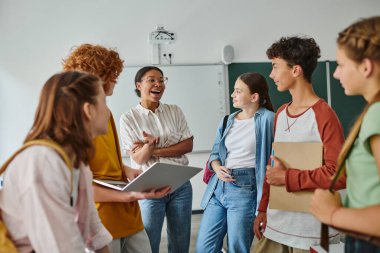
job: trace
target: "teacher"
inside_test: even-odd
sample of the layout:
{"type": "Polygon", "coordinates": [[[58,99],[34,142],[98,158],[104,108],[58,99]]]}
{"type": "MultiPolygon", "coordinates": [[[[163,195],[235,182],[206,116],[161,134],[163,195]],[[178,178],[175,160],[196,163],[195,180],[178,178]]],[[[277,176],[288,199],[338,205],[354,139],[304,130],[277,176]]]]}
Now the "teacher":
{"type": "MultiPolygon", "coordinates": [[[[140,97],[140,102],[137,106],[121,116],[120,123],[120,129],[122,144],[122,148],[125,153],[130,155],[132,167],[141,167],[144,171],[156,162],[161,162],[184,165],[188,165],[188,159],[185,154],[191,152],[193,147],[193,137],[190,131],[183,113],[181,109],[176,105],[172,105],[164,104],[160,102],[165,90],[168,79],[159,68],[152,66],[142,67],[136,74],[135,79],[135,91],[138,97],[140,97]]],[[[167,224],[168,252],[181,252],[185,253],[189,251],[191,223],[192,199],[192,187],[189,180],[184,185],[162,198],[156,199],[147,199],[140,202],[141,211],[144,225],[150,240],[151,247],[153,253],[158,253],[164,219],[166,214],[167,224]]]]}

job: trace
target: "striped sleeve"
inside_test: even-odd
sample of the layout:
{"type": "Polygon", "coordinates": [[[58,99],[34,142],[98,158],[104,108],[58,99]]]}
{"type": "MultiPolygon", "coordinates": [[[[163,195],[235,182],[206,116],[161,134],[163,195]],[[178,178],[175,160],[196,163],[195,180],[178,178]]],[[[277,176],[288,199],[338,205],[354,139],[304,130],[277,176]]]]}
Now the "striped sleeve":
{"type": "MultiPolygon", "coordinates": [[[[142,141],[141,138],[140,129],[137,122],[134,119],[132,115],[133,114],[134,114],[132,109],[130,112],[123,114],[120,118],[120,135],[122,150],[124,154],[128,154],[128,152],[132,147],[134,142],[138,141],[142,141]]],[[[139,117],[138,113],[136,117],[139,117]]]]}
{"type": "Polygon", "coordinates": [[[175,105],[175,108],[177,116],[178,121],[179,131],[182,135],[180,139],[180,141],[182,141],[190,138],[193,136],[189,128],[184,114],[180,108],[180,107],[175,105]]]}

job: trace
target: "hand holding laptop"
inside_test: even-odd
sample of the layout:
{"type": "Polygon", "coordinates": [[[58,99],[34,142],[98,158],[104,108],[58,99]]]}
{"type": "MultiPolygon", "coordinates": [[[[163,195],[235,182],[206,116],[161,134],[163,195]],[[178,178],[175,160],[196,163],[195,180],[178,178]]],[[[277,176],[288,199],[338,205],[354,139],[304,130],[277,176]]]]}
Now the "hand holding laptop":
{"type": "Polygon", "coordinates": [[[130,192],[137,200],[146,199],[150,199],[161,198],[165,196],[169,193],[170,193],[171,189],[168,185],[167,187],[166,187],[159,189],[153,189],[149,191],[141,192],[130,192]]]}
{"type": "Polygon", "coordinates": [[[123,166],[123,168],[127,177],[128,180],[131,181],[135,179],[137,177],[142,173],[142,170],[138,169],[134,169],[127,166],[123,166]]]}

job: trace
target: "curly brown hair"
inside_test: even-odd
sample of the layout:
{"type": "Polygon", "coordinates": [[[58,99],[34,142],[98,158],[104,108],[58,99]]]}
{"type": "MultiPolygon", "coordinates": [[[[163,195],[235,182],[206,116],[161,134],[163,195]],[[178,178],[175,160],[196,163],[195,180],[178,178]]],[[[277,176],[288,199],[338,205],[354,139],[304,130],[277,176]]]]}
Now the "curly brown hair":
{"type": "Polygon", "coordinates": [[[280,58],[286,61],[289,67],[293,67],[295,65],[301,65],[304,75],[304,77],[308,82],[312,82],[311,81],[312,74],[316,67],[318,58],[320,58],[320,49],[319,47],[313,38],[303,37],[299,37],[296,36],[292,37],[283,37],[279,40],[272,44],[270,48],[267,49],[266,53],[269,59],[280,58]]]}
{"type": "Polygon", "coordinates": [[[84,44],[73,48],[71,52],[67,58],[63,60],[63,67],[65,71],[72,70],[77,70],[87,72],[94,75],[99,76],[104,83],[103,86],[106,93],[108,92],[112,83],[116,82],[118,77],[123,69],[123,65],[124,61],[120,58],[118,53],[113,49],[108,49],[99,45],[84,44]]]}

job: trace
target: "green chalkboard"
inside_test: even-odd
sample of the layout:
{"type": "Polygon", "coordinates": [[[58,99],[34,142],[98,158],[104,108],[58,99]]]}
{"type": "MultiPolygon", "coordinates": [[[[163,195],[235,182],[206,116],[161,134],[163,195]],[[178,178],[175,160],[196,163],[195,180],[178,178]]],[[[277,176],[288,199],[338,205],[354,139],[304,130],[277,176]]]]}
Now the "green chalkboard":
{"type": "Polygon", "coordinates": [[[335,61],[333,62],[329,62],[331,89],[331,105],[337,114],[343,126],[346,137],[353,124],[357,117],[365,106],[366,102],[361,96],[346,96],[340,82],[333,77],[333,74],[335,70],[337,65],[335,61]]]}
{"type": "MultiPolygon", "coordinates": [[[[229,89],[230,95],[233,91],[235,82],[238,76],[244,73],[249,72],[257,72],[263,75],[266,79],[268,83],[271,100],[275,110],[276,110],[283,104],[291,101],[291,97],[289,92],[281,92],[277,91],[276,85],[270,77],[269,79],[269,75],[272,69],[272,66],[270,62],[260,63],[234,63],[230,64],[228,68],[229,78],[229,89]]],[[[326,71],[325,62],[320,62],[317,66],[312,77],[312,81],[315,92],[322,98],[324,98],[327,102],[327,92],[326,71]]],[[[232,100],[230,100],[230,104],[231,112],[237,111],[232,105],[232,100]]]]}
{"type": "MultiPolygon", "coordinates": [[[[331,102],[331,106],[336,112],[343,126],[346,136],[352,123],[361,111],[365,103],[364,99],[360,97],[347,97],[344,92],[339,82],[333,78],[333,72],[336,66],[336,62],[330,62],[322,61],[324,62],[319,62],[313,74],[312,79],[313,88],[318,96],[324,99],[328,102],[327,67],[329,71],[331,102]]],[[[275,84],[271,78],[269,77],[272,67],[270,62],[262,62],[260,63],[233,63],[228,66],[229,82],[229,93],[232,93],[236,79],[240,75],[246,72],[257,72],[263,75],[266,79],[268,83],[270,96],[275,110],[276,110],[283,104],[292,100],[289,92],[278,92],[275,84]]],[[[230,99],[230,103],[231,113],[237,110],[232,106],[232,102],[230,99]]]]}

